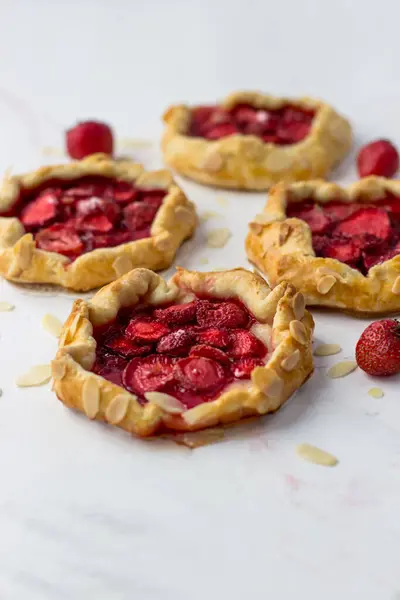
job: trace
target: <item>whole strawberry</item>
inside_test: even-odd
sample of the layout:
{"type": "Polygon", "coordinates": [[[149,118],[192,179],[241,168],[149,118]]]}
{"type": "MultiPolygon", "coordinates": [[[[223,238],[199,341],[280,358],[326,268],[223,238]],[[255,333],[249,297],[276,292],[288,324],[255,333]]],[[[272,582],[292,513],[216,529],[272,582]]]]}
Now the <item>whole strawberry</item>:
{"type": "Polygon", "coordinates": [[[101,153],[112,155],[113,151],[113,133],[110,127],[105,123],[94,121],[85,121],[77,124],[66,132],[66,143],[67,151],[70,157],[76,159],[81,159],[92,154],[101,153]]]}
{"type": "Polygon", "coordinates": [[[363,332],[356,346],[356,359],[358,366],[368,374],[376,376],[386,376],[398,373],[400,372],[400,322],[394,319],[384,319],[370,324],[363,332]]]}

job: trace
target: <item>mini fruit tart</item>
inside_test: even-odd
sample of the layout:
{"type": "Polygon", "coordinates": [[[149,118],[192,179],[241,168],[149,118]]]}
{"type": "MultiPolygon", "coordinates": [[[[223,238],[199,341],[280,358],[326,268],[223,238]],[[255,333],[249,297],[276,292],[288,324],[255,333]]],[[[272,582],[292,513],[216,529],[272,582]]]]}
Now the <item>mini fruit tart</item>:
{"type": "Polygon", "coordinates": [[[242,269],[208,273],[191,272],[179,269],[168,284],[157,274],[145,269],[135,269],[102,289],[89,301],[77,300],[64,326],[56,358],[52,363],[55,390],[59,399],[68,406],[82,411],[90,418],[108,422],[140,436],[146,436],[167,430],[186,431],[202,429],[220,423],[233,422],[245,417],[276,411],[313,372],[311,341],[314,320],[304,308],[304,298],[290,284],[282,283],[272,291],[262,278],[242,269]]]}
{"type": "Polygon", "coordinates": [[[197,219],[194,206],[174,182],[169,172],[165,170],[145,172],[142,166],[128,161],[115,162],[104,154],[97,154],[82,160],[62,165],[43,167],[33,173],[6,178],[0,191],[0,272],[6,279],[26,283],[51,283],[75,290],[86,291],[110,282],[135,267],[141,266],[153,269],[164,269],[170,265],[178,248],[194,231],[197,219]]]}
{"type": "Polygon", "coordinates": [[[351,146],[352,135],[349,123],[325,103],[309,98],[292,99],[275,97],[254,92],[238,92],[227,97],[221,104],[214,106],[172,106],[163,114],[166,127],[162,140],[162,147],[166,163],[179,173],[202,183],[226,188],[256,190],[265,190],[280,181],[292,182],[326,176],[336,164],[341,161],[351,146]]]}
{"type": "Polygon", "coordinates": [[[324,181],[301,182],[287,185],[279,184],[272,189],[265,210],[252,221],[246,243],[247,255],[267,276],[273,286],[287,279],[303,293],[307,304],[334,307],[357,313],[376,314],[400,310],[400,182],[373,176],[361,180],[345,188],[324,181]]]}

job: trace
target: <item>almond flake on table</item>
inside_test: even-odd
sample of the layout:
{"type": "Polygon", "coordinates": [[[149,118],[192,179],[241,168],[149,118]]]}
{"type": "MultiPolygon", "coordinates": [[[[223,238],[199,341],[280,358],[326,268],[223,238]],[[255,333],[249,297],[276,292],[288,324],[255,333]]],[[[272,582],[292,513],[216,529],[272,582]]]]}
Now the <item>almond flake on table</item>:
{"type": "Polygon", "coordinates": [[[0,312],[10,312],[14,310],[15,306],[15,305],[8,303],[9,302],[0,301],[0,312]]]}
{"type": "Polygon", "coordinates": [[[341,346],[338,344],[320,344],[315,348],[314,353],[315,356],[327,356],[334,355],[338,353],[342,350],[341,346]]]}
{"type": "Polygon", "coordinates": [[[335,456],[317,447],[307,443],[302,443],[297,446],[296,449],[297,454],[303,459],[309,462],[323,466],[328,466],[332,467],[337,465],[339,461],[335,456]]]}
{"type": "Polygon", "coordinates": [[[349,360],[347,361],[342,361],[334,365],[328,370],[327,375],[331,378],[338,378],[346,376],[352,372],[356,369],[358,365],[357,365],[356,361],[349,360]]]}
{"type": "Polygon", "coordinates": [[[372,397],[378,399],[383,397],[384,396],[384,392],[381,388],[377,387],[373,387],[368,390],[368,394],[372,397]]]}
{"type": "Polygon", "coordinates": [[[225,434],[223,428],[211,428],[195,432],[189,432],[168,436],[167,437],[175,442],[180,445],[183,445],[187,447],[192,449],[220,442],[224,439],[225,434]]]}
{"type": "Polygon", "coordinates": [[[153,146],[154,142],[150,140],[142,138],[122,138],[117,140],[117,146],[122,149],[137,148],[145,148],[153,146]]]}
{"type": "Polygon", "coordinates": [[[55,157],[60,157],[64,156],[64,153],[62,149],[54,147],[48,146],[47,147],[43,147],[41,150],[41,154],[44,156],[55,157]]]}
{"type": "Polygon", "coordinates": [[[227,228],[219,228],[210,231],[207,235],[207,246],[211,248],[223,248],[226,244],[232,235],[231,231],[227,228]]]}
{"type": "Polygon", "coordinates": [[[199,264],[201,265],[205,265],[209,263],[209,259],[207,257],[203,257],[199,259],[199,264]]]}
{"type": "Polygon", "coordinates": [[[63,325],[63,323],[55,316],[47,312],[42,319],[41,323],[43,328],[49,333],[55,337],[59,339],[63,325]]]}
{"type": "Polygon", "coordinates": [[[212,210],[204,210],[200,215],[200,221],[204,222],[212,218],[217,218],[222,216],[222,215],[212,210]]]}
{"type": "Polygon", "coordinates": [[[217,196],[216,199],[215,198],[217,204],[222,207],[227,207],[229,206],[229,202],[228,201],[225,197],[221,196],[217,196]]]}
{"type": "Polygon", "coordinates": [[[51,367],[48,363],[43,365],[37,365],[32,367],[25,373],[17,377],[16,382],[17,387],[26,387],[39,386],[47,383],[51,378],[51,367]]]}

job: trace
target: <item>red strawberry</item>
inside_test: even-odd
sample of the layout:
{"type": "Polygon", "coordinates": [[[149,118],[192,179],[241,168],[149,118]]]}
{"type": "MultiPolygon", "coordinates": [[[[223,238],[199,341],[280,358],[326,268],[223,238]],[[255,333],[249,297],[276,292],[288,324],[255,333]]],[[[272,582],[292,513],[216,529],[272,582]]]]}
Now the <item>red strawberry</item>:
{"type": "Polygon", "coordinates": [[[141,396],[150,391],[157,391],[161,389],[168,383],[173,380],[174,360],[171,358],[154,354],[146,357],[133,358],[128,364],[125,369],[122,377],[124,386],[130,391],[141,396]]]}
{"type": "Polygon", "coordinates": [[[123,181],[116,181],[113,188],[112,195],[115,201],[119,203],[124,204],[136,200],[139,194],[139,191],[133,187],[133,184],[123,181]]]}
{"type": "Polygon", "coordinates": [[[355,239],[343,238],[337,237],[339,238],[328,238],[324,246],[322,253],[324,257],[336,259],[351,266],[358,262],[361,257],[361,250],[360,246],[355,239]]]}
{"type": "Polygon", "coordinates": [[[243,308],[232,302],[227,301],[225,302],[213,303],[206,300],[198,301],[197,310],[197,318],[199,326],[210,327],[223,327],[227,328],[247,326],[249,319],[248,315],[243,308]]]}
{"type": "Polygon", "coordinates": [[[306,122],[306,123],[311,121],[314,113],[311,111],[307,111],[293,107],[288,106],[283,109],[283,120],[285,123],[300,122],[306,122]]]}
{"type": "Polygon", "coordinates": [[[132,241],[132,233],[128,231],[114,231],[110,233],[100,234],[94,234],[91,240],[94,248],[114,247],[118,245],[124,244],[132,241]]]}
{"type": "Polygon", "coordinates": [[[144,318],[134,318],[128,325],[125,331],[126,336],[135,342],[140,343],[149,343],[156,342],[169,333],[169,329],[166,325],[144,318]]]}
{"type": "Polygon", "coordinates": [[[163,337],[160,340],[157,345],[157,352],[165,354],[169,354],[176,356],[187,354],[188,349],[193,342],[193,334],[190,328],[186,329],[181,328],[174,331],[163,337]]]}
{"type": "Polygon", "coordinates": [[[119,207],[113,202],[97,197],[93,196],[87,199],[79,200],[76,204],[76,215],[84,217],[98,215],[105,215],[113,224],[120,213],[119,207]]]}
{"type": "Polygon", "coordinates": [[[287,217],[294,217],[305,221],[309,226],[313,234],[323,233],[330,225],[330,220],[324,212],[320,205],[312,202],[304,202],[300,203],[290,203],[287,208],[287,217]]]}
{"type": "Polygon", "coordinates": [[[136,344],[132,341],[121,335],[112,337],[103,344],[108,348],[114,352],[122,355],[127,358],[132,358],[136,356],[140,356],[148,354],[152,351],[152,346],[148,344],[149,345],[140,345],[136,344]]]}
{"type": "Polygon", "coordinates": [[[356,359],[358,366],[368,374],[378,376],[386,376],[398,373],[400,372],[400,323],[394,319],[387,319],[374,322],[365,329],[357,343],[356,350],[356,359]]]}
{"type": "Polygon", "coordinates": [[[226,137],[238,133],[236,126],[230,123],[222,123],[224,124],[217,125],[208,130],[204,137],[210,140],[217,140],[221,138],[226,137]]]}
{"type": "Polygon", "coordinates": [[[362,147],[359,152],[357,159],[357,164],[360,177],[372,175],[391,177],[396,173],[399,167],[399,155],[397,150],[391,142],[387,140],[378,140],[362,147]]]}
{"type": "Polygon", "coordinates": [[[277,136],[279,137],[279,141],[282,143],[292,144],[297,143],[304,139],[309,133],[311,128],[310,124],[303,122],[292,122],[290,123],[285,123],[278,127],[277,132],[277,136]]]}
{"type": "Polygon", "coordinates": [[[267,349],[263,343],[255,336],[251,332],[240,329],[230,331],[230,345],[228,349],[229,355],[236,358],[253,356],[262,358],[267,353],[267,349]]]}
{"type": "Polygon", "coordinates": [[[270,143],[274,144],[278,143],[279,139],[275,134],[265,134],[261,136],[263,137],[262,138],[265,143],[270,143]]]}
{"type": "Polygon", "coordinates": [[[196,345],[191,348],[189,355],[192,356],[201,356],[212,359],[222,364],[229,364],[230,360],[227,354],[221,350],[217,348],[211,346],[205,345],[196,345]]]}
{"type": "Polygon", "coordinates": [[[246,379],[250,378],[252,371],[258,366],[264,366],[264,361],[258,358],[248,357],[244,358],[238,360],[233,363],[233,367],[232,369],[234,377],[241,379],[246,379]]]}
{"type": "Polygon", "coordinates": [[[371,249],[367,248],[363,253],[364,266],[367,271],[374,266],[383,262],[391,259],[400,254],[400,243],[398,242],[394,248],[388,248],[386,244],[378,245],[375,249],[371,249]]]}
{"type": "Polygon", "coordinates": [[[122,373],[128,362],[121,357],[114,354],[102,353],[96,357],[96,361],[93,367],[93,372],[103,377],[109,381],[118,385],[122,385],[122,373]]]}
{"type": "Polygon", "coordinates": [[[228,346],[230,340],[228,332],[217,328],[209,328],[202,331],[197,332],[196,336],[197,340],[200,344],[204,344],[212,346],[218,348],[224,348],[228,346]]]}
{"type": "Polygon", "coordinates": [[[55,224],[46,229],[43,229],[36,234],[35,238],[38,248],[51,252],[56,252],[72,258],[74,258],[84,251],[84,246],[82,241],[77,234],[75,230],[62,223],[55,224]]]}
{"type": "Polygon", "coordinates": [[[84,217],[79,217],[76,219],[70,221],[71,225],[78,231],[82,232],[91,231],[102,233],[107,233],[113,229],[113,224],[106,215],[100,215],[95,215],[84,217]]]}
{"type": "Polygon", "coordinates": [[[63,191],[63,203],[69,204],[79,199],[90,198],[94,197],[99,198],[103,198],[109,188],[106,183],[100,182],[102,183],[83,183],[72,186],[66,190],[63,191]]]}
{"type": "Polygon", "coordinates": [[[325,204],[323,208],[324,213],[328,217],[331,222],[335,222],[342,221],[361,208],[362,208],[362,205],[358,203],[345,203],[337,201],[332,201],[325,204]]]}
{"type": "Polygon", "coordinates": [[[245,125],[252,122],[256,122],[257,113],[256,109],[250,106],[246,105],[238,105],[233,109],[232,113],[236,122],[241,125],[245,125]]]}
{"type": "Polygon", "coordinates": [[[113,155],[113,134],[111,129],[107,124],[94,121],[87,121],[79,123],[71,129],[66,132],[66,144],[68,153],[71,158],[80,159],[92,154],[101,153],[113,155]]]}
{"type": "Polygon", "coordinates": [[[220,388],[225,384],[226,380],[225,372],[222,366],[213,360],[205,357],[189,357],[180,360],[175,364],[174,375],[180,382],[183,387],[199,392],[206,392],[220,388]]]}
{"type": "Polygon", "coordinates": [[[334,235],[358,236],[365,237],[366,233],[372,235],[381,240],[385,240],[389,237],[391,230],[391,224],[387,212],[383,209],[372,207],[365,208],[362,208],[353,214],[336,226],[333,232],[334,235]]]}
{"type": "Polygon", "coordinates": [[[57,217],[59,205],[57,196],[50,192],[42,194],[26,206],[23,210],[21,216],[21,220],[26,229],[39,227],[43,227],[49,224],[57,217]]]}
{"type": "Polygon", "coordinates": [[[175,305],[165,308],[159,308],[154,311],[154,317],[159,320],[168,324],[169,325],[183,325],[189,323],[195,319],[196,315],[197,303],[195,301],[187,303],[175,305]]]}
{"type": "Polygon", "coordinates": [[[133,202],[124,208],[124,217],[127,227],[132,230],[141,230],[151,225],[152,222],[158,210],[158,206],[153,206],[141,201],[139,202],[133,202]]]}

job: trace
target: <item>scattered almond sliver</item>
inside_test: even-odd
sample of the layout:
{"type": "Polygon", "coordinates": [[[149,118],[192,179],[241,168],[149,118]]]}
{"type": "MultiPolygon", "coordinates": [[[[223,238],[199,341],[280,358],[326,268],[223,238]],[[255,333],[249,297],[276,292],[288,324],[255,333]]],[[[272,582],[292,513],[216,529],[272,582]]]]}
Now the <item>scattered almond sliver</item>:
{"type": "Polygon", "coordinates": [[[373,387],[368,390],[368,394],[372,397],[378,399],[383,397],[384,396],[384,392],[381,388],[377,387],[373,387]]]}
{"type": "Polygon", "coordinates": [[[230,230],[226,228],[215,229],[210,231],[207,235],[207,246],[211,248],[220,248],[224,247],[232,235],[230,230]]]}
{"type": "Polygon", "coordinates": [[[206,210],[201,213],[200,218],[201,221],[204,222],[212,218],[217,218],[222,216],[218,213],[212,210],[206,210]]]}
{"type": "Polygon", "coordinates": [[[342,349],[340,345],[338,344],[320,344],[315,348],[314,353],[315,356],[328,356],[333,355],[339,353],[342,349]]]}
{"type": "Polygon", "coordinates": [[[16,380],[16,385],[19,387],[26,387],[39,386],[44,384],[48,382],[51,378],[51,369],[50,365],[46,364],[44,365],[37,365],[31,368],[24,374],[19,376],[16,380]]]}
{"type": "Polygon", "coordinates": [[[319,448],[314,446],[307,443],[302,443],[296,447],[296,451],[298,455],[303,459],[309,462],[323,466],[336,466],[339,462],[337,458],[331,454],[319,448]]]}
{"type": "Polygon", "coordinates": [[[209,263],[209,259],[205,257],[203,257],[199,259],[199,264],[201,265],[205,265],[209,263]]]}
{"type": "Polygon", "coordinates": [[[224,430],[221,428],[211,428],[200,431],[194,432],[189,432],[172,436],[169,437],[178,444],[183,445],[187,447],[192,449],[203,446],[208,445],[219,442],[224,438],[224,430]]]}
{"type": "Polygon", "coordinates": [[[216,199],[216,203],[222,207],[226,207],[229,206],[229,202],[228,201],[225,197],[221,196],[217,196],[216,199]]]}
{"type": "Polygon", "coordinates": [[[334,365],[328,370],[327,375],[331,378],[338,378],[346,376],[352,372],[358,367],[356,361],[352,361],[343,361],[338,363],[334,365]]]}
{"type": "Polygon", "coordinates": [[[154,144],[151,140],[139,138],[122,138],[118,140],[117,141],[117,145],[122,149],[137,148],[144,147],[142,148],[149,147],[150,147],[154,144]]]}
{"type": "Polygon", "coordinates": [[[13,310],[14,310],[15,307],[16,306],[7,302],[0,302],[0,312],[9,312],[13,310]]]}
{"type": "Polygon", "coordinates": [[[59,339],[63,325],[59,319],[53,315],[47,312],[42,319],[42,327],[49,333],[55,337],[59,339]]]}
{"type": "Polygon", "coordinates": [[[187,410],[186,409],[185,405],[176,398],[168,394],[159,392],[148,392],[144,394],[146,399],[154,404],[155,404],[167,412],[171,414],[180,414],[187,410]]]}

